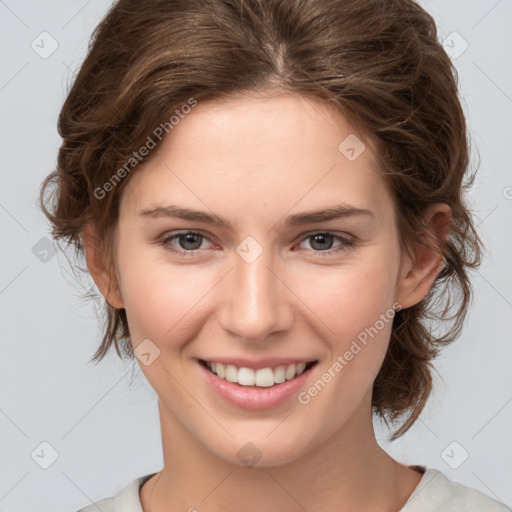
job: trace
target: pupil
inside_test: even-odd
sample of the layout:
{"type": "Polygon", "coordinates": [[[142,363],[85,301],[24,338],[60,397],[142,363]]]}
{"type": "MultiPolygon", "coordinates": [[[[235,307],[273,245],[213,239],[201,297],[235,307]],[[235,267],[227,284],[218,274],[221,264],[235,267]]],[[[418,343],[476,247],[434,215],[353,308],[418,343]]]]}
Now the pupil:
{"type": "Polygon", "coordinates": [[[200,238],[201,235],[193,234],[194,233],[189,233],[187,234],[181,235],[180,239],[180,244],[181,244],[184,249],[194,250],[200,247],[200,239],[198,244],[197,240],[195,243],[193,240],[196,237],[200,238]],[[190,244],[190,242],[193,246],[196,245],[195,247],[191,247],[186,244],[190,244]],[[181,243],[184,241],[184,244],[181,243]]]}
{"type": "MultiPolygon", "coordinates": [[[[331,243],[332,241],[332,237],[331,235],[321,234],[316,234],[318,235],[313,235],[314,243],[312,244],[313,248],[315,243],[316,244],[317,243],[319,239],[325,243],[326,239],[331,239],[331,243]]],[[[325,249],[326,247],[320,243],[319,249],[325,249]]],[[[326,248],[330,248],[330,247],[333,244],[329,244],[328,243],[329,247],[326,248]]]]}

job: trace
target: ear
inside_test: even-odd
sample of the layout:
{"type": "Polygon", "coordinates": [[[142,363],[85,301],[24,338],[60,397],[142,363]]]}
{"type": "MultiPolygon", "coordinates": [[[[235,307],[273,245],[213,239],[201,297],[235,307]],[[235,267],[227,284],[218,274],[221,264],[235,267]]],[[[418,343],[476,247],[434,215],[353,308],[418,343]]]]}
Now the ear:
{"type": "Polygon", "coordinates": [[[122,299],[117,276],[113,273],[109,267],[108,255],[101,240],[97,236],[96,231],[92,225],[88,224],[84,229],[82,233],[82,238],[84,243],[84,247],[87,266],[92,277],[96,285],[109,305],[120,310],[125,307],[122,299]]]}
{"type": "Polygon", "coordinates": [[[437,236],[444,241],[448,240],[452,219],[452,215],[450,207],[443,203],[436,203],[428,207],[424,213],[424,217],[426,225],[426,231],[423,236],[414,243],[411,249],[412,257],[404,255],[401,271],[397,285],[397,302],[401,304],[403,309],[410,307],[418,303],[427,295],[443,265],[444,258],[442,252],[426,245],[435,246],[439,245],[436,241],[437,236]]]}

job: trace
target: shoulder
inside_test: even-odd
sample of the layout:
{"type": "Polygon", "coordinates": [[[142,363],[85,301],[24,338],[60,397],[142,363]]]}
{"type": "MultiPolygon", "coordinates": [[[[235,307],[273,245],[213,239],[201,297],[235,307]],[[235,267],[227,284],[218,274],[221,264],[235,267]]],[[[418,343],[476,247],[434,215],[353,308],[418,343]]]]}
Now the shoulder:
{"type": "Polygon", "coordinates": [[[142,506],[140,501],[139,492],[141,485],[156,473],[151,473],[134,479],[127,484],[118,492],[113,496],[104,498],[80,509],[75,512],[98,512],[99,509],[102,512],[143,512],[142,506]]]}
{"type": "Polygon", "coordinates": [[[441,471],[434,469],[427,469],[424,474],[420,482],[400,512],[436,512],[448,510],[452,512],[511,512],[510,508],[475,489],[463,485],[449,479],[441,471]]]}

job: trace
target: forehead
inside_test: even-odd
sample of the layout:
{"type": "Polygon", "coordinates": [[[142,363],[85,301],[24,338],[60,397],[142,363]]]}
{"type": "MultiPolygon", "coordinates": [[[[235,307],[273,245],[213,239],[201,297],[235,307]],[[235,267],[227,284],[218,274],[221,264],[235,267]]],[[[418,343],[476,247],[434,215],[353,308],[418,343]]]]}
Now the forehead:
{"type": "Polygon", "coordinates": [[[293,94],[282,94],[271,96],[240,95],[202,102],[181,118],[148,161],[136,169],[124,193],[122,208],[132,210],[146,208],[152,204],[185,201],[187,205],[199,208],[221,209],[225,212],[262,208],[279,205],[283,211],[313,209],[322,204],[346,203],[363,209],[371,205],[376,213],[390,205],[390,198],[383,179],[375,164],[376,160],[372,149],[341,114],[320,101],[293,94]]]}

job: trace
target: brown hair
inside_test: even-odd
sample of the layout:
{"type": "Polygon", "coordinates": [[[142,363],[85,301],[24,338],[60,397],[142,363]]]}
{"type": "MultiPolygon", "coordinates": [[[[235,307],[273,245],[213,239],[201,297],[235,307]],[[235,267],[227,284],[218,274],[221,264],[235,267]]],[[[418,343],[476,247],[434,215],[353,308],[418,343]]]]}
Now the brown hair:
{"type": "MultiPolygon", "coordinates": [[[[480,265],[481,244],[461,193],[475,176],[468,175],[469,149],[465,120],[458,96],[456,71],[438,40],[433,17],[411,0],[118,0],[94,31],[87,55],[61,111],[57,128],[63,140],[59,151],[57,168],[42,184],[40,204],[53,226],[53,238],[66,240],[80,253],[83,249],[81,234],[85,225],[91,221],[107,251],[117,219],[120,196],[138,162],[133,160],[134,151],[146,144],[158,125],[170,130],[169,118],[191,100],[222,98],[237,92],[278,89],[315,98],[338,109],[375,144],[382,171],[396,199],[396,212],[402,246],[406,251],[411,241],[419,240],[424,228],[422,214],[428,205],[441,202],[450,205],[453,217],[449,241],[434,244],[444,255],[444,265],[426,299],[395,314],[388,354],[374,383],[372,403],[375,413],[387,423],[406,418],[391,438],[395,439],[408,430],[421,413],[432,388],[431,362],[440,348],[459,336],[472,291],[466,270],[480,265]],[[449,323],[444,333],[434,332],[441,319],[449,323]]],[[[125,310],[106,305],[106,323],[103,339],[92,360],[100,362],[113,344],[119,356],[133,356],[125,310]]],[[[146,161],[156,152],[151,152],[138,160],[146,161]]]]}

